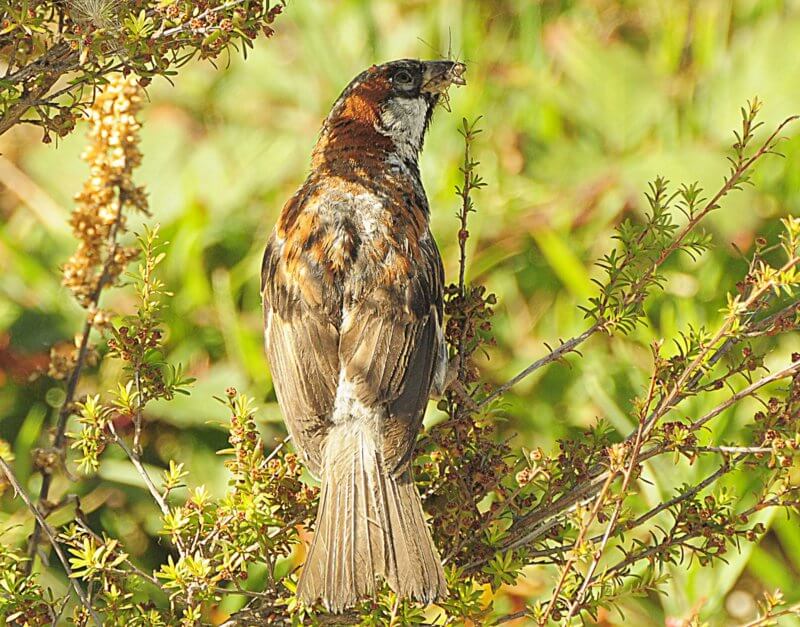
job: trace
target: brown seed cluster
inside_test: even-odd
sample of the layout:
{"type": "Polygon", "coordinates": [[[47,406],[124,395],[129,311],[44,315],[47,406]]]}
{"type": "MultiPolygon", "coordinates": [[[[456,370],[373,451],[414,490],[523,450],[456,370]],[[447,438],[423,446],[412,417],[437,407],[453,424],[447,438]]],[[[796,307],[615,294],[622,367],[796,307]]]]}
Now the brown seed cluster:
{"type": "Polygon", "coordinates": [[[136,254],[135,249],[119,246],[118,237],[125,228],[125,211],[134,209],[148,214],[146,195],[143,188],[135,185],[132,179],[132,171],[141,163],[141,153],[138,146],[140,125],[135,116],[141,107],[141,94],[136,77],[114,74],[109,77],[109,82],[99,94],[88,112],[90,126],[88,145],[82,157],[90,165],[90,175],[75,198],[76,202],[70,221],[75,236],[78,240],[78,248],[63,268],[63,282],[74,294],[79,303],[88,309],[95,304],[102,288],[115,281],[126,265],[136,254]]]}
{"type": "Polygon", "coordinates": [[[495,295],[487,292],[486,287],[479,285],[466,287],[462,290],[455,284],[445,287],[445,313],[448,318],[445,330],[445,334],[448,344],[456,348],[462,356],[460,367],[459,378],[464,385],[473,384],[479,380],[478,367],[472,362],[472,356],[481,348],[485,348],[494,344],[494,339],[491,335],[493,308],[497,301],[495,295]]]}
{"type": "MultiPolygon", "coordinates": [[[[79,358],[80,350],[81,336],[76,336],[73,342],[61,342],[51,347],[50,351],[47,375],[52,378],[58,380],[67,380],[75,367],[79,358]]],[[[85,354],[84,361],[87,365],[92,366],[96,365],[99,360],[98,354],[96,350],[93,346],[88,346],[85,354]]]]}
{"type": "Polygon", "coordinates": [[[171,398],[172,393],[168,388],[164,375],[162,364],[146,361],[146,354],[161,348],[162,332],[159,328],[142,326],[137,328],[123,325],[113,332],[114,336],[108,340],[107,345],[113,355],[130,364],[138,374],[139,382],[140,400],[143,404],[158,398],[171,398]]]}
{"type": "MultiPolygon", "coordinates": [[[[780,466],[790,468],[795,463],[796,451],[800,449],[800,437],[798,433],[800,422],[800,373],[795,373],[792,378],[785,397],[781,398],[771,397],[754,416],[754,441],[764,447],[771,447],[774,453],[768,462],[768,467],[780,466]]],[[[800,361],[800,353],[793,353],[791,358],[794,363],[800,361]]]]}

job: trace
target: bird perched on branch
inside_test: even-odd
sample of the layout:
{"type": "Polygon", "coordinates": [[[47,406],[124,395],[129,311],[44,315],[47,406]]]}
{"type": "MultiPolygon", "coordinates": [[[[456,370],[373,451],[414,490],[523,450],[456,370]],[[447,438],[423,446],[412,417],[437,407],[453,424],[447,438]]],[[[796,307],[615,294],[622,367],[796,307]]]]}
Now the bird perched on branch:
{"type": "Polygon", "coordinates": [[[399,595],[428,603],[447,595],[441,562],[427,527],[411,468],[414,446],[430,393],[444,388],[448,357],[442,329],[443,270],[439,253],[429,229],[429,206],[420,176],[418,158],[435,106],[452,84],[464,85],[465,65],[449,61],[400,60],[369,68],[356,77],[341,94],[324,123],[312,157],[311,174],[283,208],[264,255],[262,274],[266,348],[278,399],[292,440],[310,472],[322,481],[316,529],[297,590],[298,599],[308,604],[320,599],[330,611],[339,611],[378,589],[380,577],[399,595]]]}

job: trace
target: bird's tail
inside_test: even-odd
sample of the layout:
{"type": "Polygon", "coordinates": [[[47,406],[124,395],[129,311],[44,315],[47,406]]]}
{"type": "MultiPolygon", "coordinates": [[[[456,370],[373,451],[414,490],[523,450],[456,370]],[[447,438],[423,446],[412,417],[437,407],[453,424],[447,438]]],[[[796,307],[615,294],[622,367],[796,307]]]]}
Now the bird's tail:
{"type": "Polygon", "coordinates": [[[351,423],[336,426],[328,435],[325,451],[321,493],[315,533],[297,589],[297,597],[308,605],[320,598],[330,611],[337,612],[353,604],[362,597],[374,593],[378,585],[375,578],[382,577],[399,596],[429,602],[446,597],[446,585],[440,560],[425,522],[420,498],[412,477],[410,462],[402,473],[394,474],[384,469],[374,440],[367,430],[351,423]]]}

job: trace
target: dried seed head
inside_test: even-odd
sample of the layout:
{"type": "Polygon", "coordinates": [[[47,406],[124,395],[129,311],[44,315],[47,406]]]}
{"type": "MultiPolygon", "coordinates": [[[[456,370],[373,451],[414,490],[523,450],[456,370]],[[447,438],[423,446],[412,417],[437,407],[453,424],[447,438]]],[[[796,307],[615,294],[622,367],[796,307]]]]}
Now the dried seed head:
{"type": "Polygon", "coordinates": [[[116,237],[125,226],[124,211],[133,209],[148,213],[146,197],[143,189],[133,183],[131,171],[141,163],[141,153],[138,147],[140,125],[135,117],[141,106],[141,95],[136,76],[115,74],[109,77],[109,82],[99,94],[88,112],[89,124],[89,143],[82,157],[90,165],[90,174],[76,198],[76,205],[70,220],[74,235],[78,240],[78,248],[63,268],[63,284],[70,288],[81,305],[90,307],[100,288],[116,279],[130,260],[136,256],[136,250],[116,245],[116,237]]]}

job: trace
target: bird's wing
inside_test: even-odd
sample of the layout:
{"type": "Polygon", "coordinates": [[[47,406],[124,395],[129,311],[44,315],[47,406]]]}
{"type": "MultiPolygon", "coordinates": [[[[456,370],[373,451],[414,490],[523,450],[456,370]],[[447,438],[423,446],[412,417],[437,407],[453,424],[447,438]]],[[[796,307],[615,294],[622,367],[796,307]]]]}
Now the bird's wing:
{"type": "Polygon", "coordinates": [[[274,234],[265,252],[262,268],[262,289],[265,320],[265,343],[274,385],[294,447],[300,453],[311,473],[320,477],[322,449],[330,421],[339,374],[338,348],[339,338],[336,322],[324,304],[336,300],[330,298],[323,283],[315,280],[310,272],[298,271],[301,280],[289,276],[287,266],[281,253],[283,244],[274,234]]]}
{"type": "Polygon", "coordinates": [[[353,295],[351,307],[346,308],[340,332],[339,355],[343,379],[351,383],[355,396],[365,407],[385,407],[386,415],[382,424],[383,458],[390,470],[398,469],[410,456],[420,427],[436,370],[445,356],[441,355],[443,271],[440,256],[430,235],[420,241],[419,250],[413,261],[412,271],[404,278],[396,278],[383,285],[365,286],[362,294],[353,295]]]}

